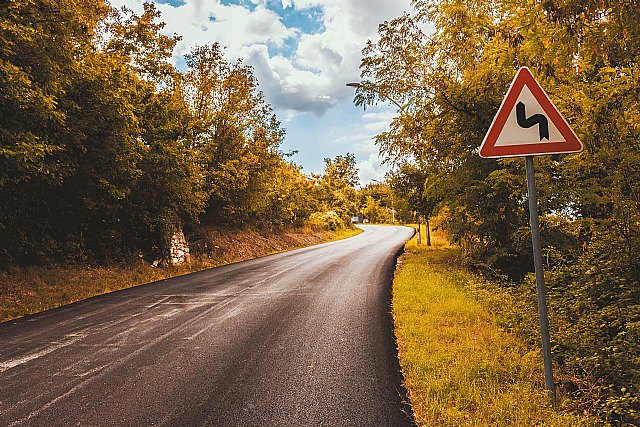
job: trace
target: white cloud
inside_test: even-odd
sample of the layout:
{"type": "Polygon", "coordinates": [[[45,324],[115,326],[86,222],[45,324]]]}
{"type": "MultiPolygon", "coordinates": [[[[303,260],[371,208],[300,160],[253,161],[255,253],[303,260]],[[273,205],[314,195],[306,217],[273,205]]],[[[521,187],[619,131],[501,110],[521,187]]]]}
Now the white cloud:
{"type": "MultiPolygon", "coordinates": [[[[410,8],[410,0],[282,0],[283,7],[303,12],[313,8],[321,8],[322,31],[315,34],[305,34],[301,28],[287,28],[277,14],[267,8],[265,0],[250,0],[255,6],[253,11],[239,5],[224,5],[218,0],[184,0],[184,4],[176,6],[164,3],[156,4],[166,24],[165,32],[180,34],[183,38],[176,50],[176,56],[182,56],[195,46],[217,42],[226,47],[227,59],[243,58],[246,63],[254,67],[261,86],[269,102],[278,110],[289,110],[314,113],[321,115],[341,101],[353,96],[353,92],[345,88],[345,82],[358,80],[362,48],[368,38],[375,38],[378,24],[398,16],[410,8]],[[288,40],[295,49],[287,55],[269,54],[268,46],[282,48],[288,40]]],[[[126,6],[137,12],[141,11],[144,0],[110,0],[114,7],[126,6]]]]}
{"type": "Polygon", "coordinates": [[[369,183],[373,180],[384,181],[385,175],[390,169],[387,165],[383,165],[376,153],[372,153],[366,160],[362,160],[357,163],[359,173],[360,183],[361,185],[365,185],[369,183]]]}
{"type": "Polygon", "coordinates": [[[326,84],[326,78],[313,71],[296,68],[290,60],[281,55],[270,57],[266,46],[254,45],[243,50],[247,64],[251,64],[254,68],[261,88],[267,97],[268,101],[278,110],[282,111],[289,116],[295,113],[312,112],[321,114],[335,103],[334,99],[322,89],[326,84]]]}
{"type": "Polygon", "coordinates": [[[286,39],[297,36],[298,31],[286,28],[282,23],[278,15],[260,4],[253,12],[243,7],[231,5],[214,7],[208,16],[207,31],[212,31],[217,38],[213,41],[218,41],[222,45],[227,46],[231,51],[238,52],[243,46],[270,43],[280,47],[286,39]]]}
{"type": "Polygon", "coordinates": [[[393,111],[383,111],[385,112],[369,113],[365,113],[363,116],[363,120],[366,121],[364,128],[372,133],[377,134],[389,130],[389,125],[393,118],[397,116],[397,113],[393,111]]]}
{"type": "MultiPolygon", "coordinates": [[[[356,152],[362,185],[373,179],[382,180],[389,167],[381,165],[372,137],[385,130],[396,113],[393,107],[386,106],[372,107],[363,114],[358,114],[356,106],[350,106],[354,90],[345,86],[346,82],[359,81],[361,50],[368,39],[376,40],[378,25],[411,10],[410,0],[280,0],[287,13],[307,13],[314,17],[308,21],[316,23],[312,32],[304,28],[287,27],[279,15],[267,8],[267,0],[249,0],[254,6],[224,5],[218,0],[184,0],[180,7],[161,2],[157,7],[162,13],[161,20],[167,23],[164,32],[183,36],[175,51],[175,62],[195,46],[217,42],[226,48],[225,57],[231,61],[239,58],[253,67],[261,89],[281,120],[292,130],[288,148],[300,150],[299,159],[313,171],[319,172],[322,158],[348,152],[356,152]],[[340,118],[349,114],[349,123],[340,118]]],[[[114,7],[126,6],[140,14],[145,0],[110,0],[114,7]]]]}
{"type": "Polygon", "coordinates": [[[372,112],[370,111],[363,114],[363,119],[377,122],[382,121],[388,123],[398,114],[393,111],[384,111],[372,112]]]}

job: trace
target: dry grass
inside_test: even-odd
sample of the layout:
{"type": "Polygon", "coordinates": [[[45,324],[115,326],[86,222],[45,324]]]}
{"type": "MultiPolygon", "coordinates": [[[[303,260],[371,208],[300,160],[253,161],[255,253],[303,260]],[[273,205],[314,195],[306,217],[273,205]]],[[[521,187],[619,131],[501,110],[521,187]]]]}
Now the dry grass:
{"type": "Polygon", "coordinates": [[[201,229],[198,236],[198,240],[194,242],[194,255],[190,263],[180,266],[151,267],[148,263],[141,261],[133,265],[102,267],[64,267],[58,266],[17,269],[7,272],[0,272],[0,322],[58,307],[94,296],[208,268],[214,267],[296,248],[350,237],[362,231],[355,229],[348,229],[335,232],[320,232],[309,229],[297,229],[278,232],[263,232],[240,230],[232,231],[201,229]]]}
{"type": "Polygon", "coordinates": [[[393,312],[401,366],[409,396],[418,425],[431,427],[442,426],[460,427],[465,426],[590,426],[596,424],[592,419],[555,411],[548,401],[544,388],[541,358],[537,350],[531,350],[514,335],[503,331],[498,325],[498,320],[477,297],[477,289],[482,286],[479,279],[457,266],[455,249],[448,246],[442,235],[437,242],[432,236],[433,247],[417,246],[415,236],[407,245],[394,281],[393,300],[393,312]]]}
{"type": "MultiPolygon", "coordinates": [[[[431,248],[450,248],[451,246],[448,240],[445,232],[440,229],[433,230],[434,224],[432,221],[431,226],[432,230],[430,231],[431,243],[431,248]]],[[[408,250],[419,248],[428,248],[426,245],[427,239],[426,232],[426,228],[425,224],[420,224],[420,230],[421,244],[419,247],[418,244],[417,233],[411,240],[410,239],[404,247],[408,250]]],[[[411,227],[418,231],[418,225],[416,224],[407,224],[411,227]]]]}

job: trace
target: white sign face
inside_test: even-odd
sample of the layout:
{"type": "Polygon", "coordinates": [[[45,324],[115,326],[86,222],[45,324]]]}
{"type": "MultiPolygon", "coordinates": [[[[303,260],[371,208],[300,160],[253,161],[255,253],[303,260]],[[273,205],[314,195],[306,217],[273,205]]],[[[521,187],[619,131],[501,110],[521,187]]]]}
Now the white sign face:
{"type": "Polygon", "coordinates": [[[491,125],[479,150],[479,156],[488,158],[527,156],[550,154],[573,153],[583,150],[582,144],[558,110],[527,68],[523,66],[517,73],[491,125]]]}
{"type": "Polygon", "coordinates": [[[563,142],[564,140],[560,132],[554,124],[547,117],[543,108],[533,95],[527,86],[524,86],[511,112],[508,117],[501,133],[496,141],[495,146],[503,146],[527,144],[542,144],[552,142],[563,142]],[[524,116],[527,118],[534,117],[537,115],[541,115],[547,118],[547,124],[549,137],[541,136],[539,126],[532,126],[528,128],[524,128],[518,124],[517,111],[516,106],[520,103],[524,104],[524,116]]]}

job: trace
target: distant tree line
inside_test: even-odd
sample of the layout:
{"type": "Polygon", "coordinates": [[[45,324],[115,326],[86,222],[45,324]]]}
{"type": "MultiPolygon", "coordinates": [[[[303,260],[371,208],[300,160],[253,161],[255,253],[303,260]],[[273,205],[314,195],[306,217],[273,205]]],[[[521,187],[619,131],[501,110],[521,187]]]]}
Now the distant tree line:
{"type": "Polygon", "coordinates": [[[139,16],[128,9],[114,10],[103,0],[17,0],[0,4],[0,267],[49,263],[93,263],[130,261],[140,255],[152,260],[166,256],[173,232],[200,224],[222,226],[282,227],[303,225],[314,212],[335,211],[344,225],[351,213],[357,174],[352,154],[326,160],[326,173],[308,177],[279,150],[285,132],[259,89],[252,69],[240,61],[228,62],[218,43],[196,47],[186,58],[186,70],[178,71],[170,61],[179,36],[164,36],[158,10],[150,2],[139,16]]]}
{"type": "Polygon", "coordinates": [[[391,177],[413,210],[428,216],[439,214],[451,240],[461,246],[470,266],[513,287],[513,282],[522,283],[525,295],[534,304],[530,231],[523,159],[486,160],[478,157],[478,149],[518,67],[528,65],[586,146],[584,152],[575,155],[538,157],[536,161],[545,265],[547,273],[555,363],[563,369],[562,386],[579,408],[599,413],[605,425],[640,425],[640,9],[634,0],[519,0],[414,0],[415,12],[381,24],[377,41],[366,44],[362,65],[363,83],[357,93],[357,103],[364,106],[391,99],[403,106],[389,130],[376,136],[380,151],[398,166],[391,177]],[[423,32],[427,21],[436,28],[433,34],[423,32]]]}

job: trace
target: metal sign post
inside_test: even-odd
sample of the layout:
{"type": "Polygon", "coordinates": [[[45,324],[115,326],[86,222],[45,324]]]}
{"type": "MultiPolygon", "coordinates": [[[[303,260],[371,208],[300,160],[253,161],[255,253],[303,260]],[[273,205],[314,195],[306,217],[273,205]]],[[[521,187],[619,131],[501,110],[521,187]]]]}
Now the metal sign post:
{"type": "Polygon", "coordinates": [[[528,68],[522,67],[518,71],[479,149],[479,155],[484,158],[525,157],[529,207],[537,291],[537,297],[544,363],[545,382],[549,397],[555,405],[556,401],[555,385],[553,377],[546,297],[539,225],[537,196],[534,177],[534,163],[533,156],[551,154],[574,153],[582,151],[583,145],[562,115],[536,80],[528,68]]]}
{"type": "Polygon", "coordinates": [[[529,208],[532,237],[534,261],[536,281],[539,317],[542,340],[542,346],[544,361],[545,382],[549,397],[555,405],[556,401],[555,383],[553,377],[550,344],[549,326],[548,321],[546,295],[543,266],[540,230],[539,226],[537,194],[535,184],[533,155],[525,157],[529,208]]]}

